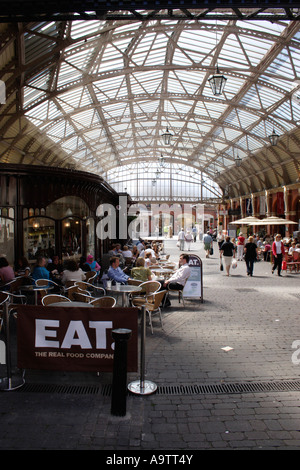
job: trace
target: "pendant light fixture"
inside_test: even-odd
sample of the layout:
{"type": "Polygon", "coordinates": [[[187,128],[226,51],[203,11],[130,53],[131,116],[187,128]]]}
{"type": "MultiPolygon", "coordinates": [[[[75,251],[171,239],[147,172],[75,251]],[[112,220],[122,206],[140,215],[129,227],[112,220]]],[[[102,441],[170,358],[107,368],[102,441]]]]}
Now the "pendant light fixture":
{"type": "Polygon", "coordinates": [[[211,89],[214,95],[217,96],[222,95],[223,92],[226,84],[227,78],[223,75],[220,73],[218,65],[217,65],[216,69],[216,73],[208,79],[211,89]]]}
{"type": "Polygon", "coordinates": [[[269,136],[269,140],[272,146],[276,146],[278,142],[279,136],[275,131],[275,129],[273,129],[273,133],[270,135],[269,136]]]}
{"type": "Polygon", "coordinates": [[[171,141],[171,139],[173,136],[169,131],[167,126],[166,132],[163,135],[162,133],[162,138],[165,146],[166,145],[170,145],[171,141]]]}
{"type": "Polygon", "coordinates": [[[238,167],[240,167],[242,163],[242,158],[237,155],[234,160],[235,161],[235,165],[238,167]]]}

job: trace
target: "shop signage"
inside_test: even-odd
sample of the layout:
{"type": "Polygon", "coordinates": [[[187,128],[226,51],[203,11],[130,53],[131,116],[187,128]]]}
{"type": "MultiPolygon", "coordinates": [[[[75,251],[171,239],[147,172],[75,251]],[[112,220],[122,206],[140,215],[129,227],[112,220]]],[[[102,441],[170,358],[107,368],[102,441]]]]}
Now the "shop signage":
{"type": "Polygon", "coordinates": [[[58,307],[50,307],[23,305],[18,309],[17,332],[18,356],[18,368],[23,369],[40,369],[74,371],[94,371],[113,372],[114,344],[111,334],[113,329],[126,328],[132,331],[131,337],[127,344],[128,358],[127,372],[137,372],[138,308],[116,308],[58,307]]]}

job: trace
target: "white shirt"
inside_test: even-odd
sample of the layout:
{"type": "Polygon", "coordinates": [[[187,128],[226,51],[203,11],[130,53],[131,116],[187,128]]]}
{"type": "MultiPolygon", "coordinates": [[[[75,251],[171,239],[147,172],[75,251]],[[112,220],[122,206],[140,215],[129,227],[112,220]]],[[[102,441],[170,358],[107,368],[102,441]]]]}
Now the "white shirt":
{"type": "Polygon", "coordinates": [[[74,271],[64,270],[62,276],[61,282],[64,284],[68,281],[72,281],[74,280],[79,281],[83,281],[85,278],[85,274],[80,267],[77,271],[74,271]]]}
{"type": "Polygon", "coordinates": [[[186,263],[185,263],[169,278],[168,283],[171,282],[175,282],[184,286],[191,273],[191,271],[189,265],[186,263]]]}

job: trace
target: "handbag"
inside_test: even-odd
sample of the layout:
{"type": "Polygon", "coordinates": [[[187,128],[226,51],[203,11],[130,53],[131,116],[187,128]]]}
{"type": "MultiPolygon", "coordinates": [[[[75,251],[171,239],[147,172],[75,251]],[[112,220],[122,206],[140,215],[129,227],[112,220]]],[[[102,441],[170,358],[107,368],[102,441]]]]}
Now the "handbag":
{"type": "Polygon", "coordinates": [[[237,263],[236,259],[233,259],[231,265],[231,266],[233,269],[237,268],[237,263]]]}
{"type": "Polygon", "coordinates": [[[224,269],[222,261],[220,264],[220,271],[223,271],[224,269]]]}
{"type": "Polygon", "coordinates": [[[211,247],[210,250],[210,255],[213,255],[213,247],[211,247]]]}

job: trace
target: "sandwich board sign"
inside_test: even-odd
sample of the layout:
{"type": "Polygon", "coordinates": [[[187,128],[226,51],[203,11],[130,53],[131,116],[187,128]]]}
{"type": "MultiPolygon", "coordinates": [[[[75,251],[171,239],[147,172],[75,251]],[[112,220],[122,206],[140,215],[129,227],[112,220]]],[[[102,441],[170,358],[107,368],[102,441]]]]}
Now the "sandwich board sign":
{"type": "Polygon", "coordinates": [[[191,271],[191,275],[187,281],[183,290],[183,294],[184,298],[200,298],[201,302],[203,302],[203,293],[202,270],[202,261],[197,255],[191,254],[189,257],[189,266],[191,271]]]}

